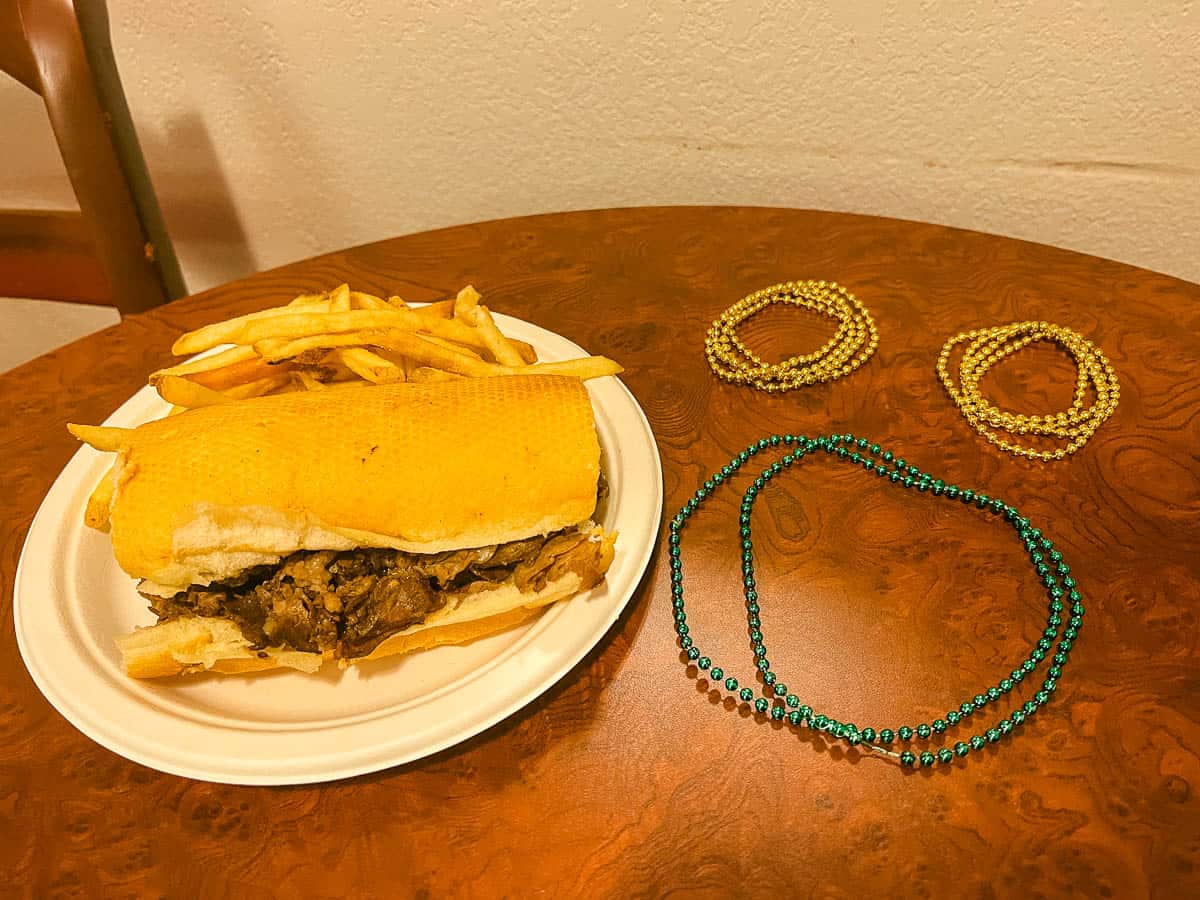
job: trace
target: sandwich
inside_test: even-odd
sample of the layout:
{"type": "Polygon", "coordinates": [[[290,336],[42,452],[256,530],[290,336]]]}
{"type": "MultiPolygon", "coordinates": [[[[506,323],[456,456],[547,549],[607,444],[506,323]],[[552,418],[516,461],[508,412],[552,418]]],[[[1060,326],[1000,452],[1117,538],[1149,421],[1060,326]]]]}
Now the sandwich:
{"type": "Polygon", "coordinates": [[[111,472],[88,506],[87,523],[110,534],[114,555],[159,620],[117,640],[127,674],[141,678],[205,672],[240,673],[286,666],[311,673],[333,659],[343,666],[447,644],[463,643],[503,630],[600,583],[613,558],[615,538],[592,520],[604,488],[597,435],[588,393],[578,378],[537,375],[367,386],[281,394],[191,410],[130,429],[70,426],[78,438],[117,455],[111,472]]]}

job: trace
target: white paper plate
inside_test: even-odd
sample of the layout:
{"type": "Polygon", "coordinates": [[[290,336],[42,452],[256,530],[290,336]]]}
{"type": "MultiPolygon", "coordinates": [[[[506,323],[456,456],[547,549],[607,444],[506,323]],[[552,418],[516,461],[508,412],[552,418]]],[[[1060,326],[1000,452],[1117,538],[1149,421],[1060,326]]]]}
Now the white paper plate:
{"type": "MultiPolygon", "coordinates": [[[[108,537],[83,526],[86,498],[111,461],[111,455],[82,447],[52,486],[31,526],[19,563],[13,592],[17,643],[30,674],[47,699],[79,730],[112,751],[155,769],[202,780],[243,784],[294,784],[335,780],[416,760],[474,736],[532,701],[564,675],[594,647],[621,613],[640,581],[656,539],[662,507],[661,466],[653,434],[638,403],[616,377],[588,381],[611,495],[597,515],[606,528],[620,532],[614,561],[601,587],[554,606],[533,622],[464,646],[443,647],[341,671],[330,665],[314,676],[285,670],[246,676],[208,676],[141,681],[124,676],[114,638],[156,620],[130,578],[116,566],[108,537]]],[[[564,338],[519,320],[497,315],[505,333],[533,344],[544,361],[584,356],[584,351],[564,338]]],[[[130,427],[165,414],[166,406],[152,389],[144,388],[117,410],[105,424],[130,427]]]]}

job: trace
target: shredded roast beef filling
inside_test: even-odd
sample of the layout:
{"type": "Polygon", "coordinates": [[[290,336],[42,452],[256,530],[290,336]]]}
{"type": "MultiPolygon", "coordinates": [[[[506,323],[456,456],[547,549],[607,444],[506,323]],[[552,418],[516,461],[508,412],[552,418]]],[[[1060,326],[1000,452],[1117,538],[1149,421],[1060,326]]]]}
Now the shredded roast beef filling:
{"type": "Polygon", "coordinates": [[[287,556],[276,565],[256,567],[227,582],[205,586],[194,585],[168,599],[145,594],[160,621],[185,616],[221,617],[235,621],[254,650],[282,646],[306,652],[333,650],[338,657],[364,657],[388,637],[422,621],[445,604],[448,594],[469,594],[512,577],[519,590],[538,589],[566,571],[579,571],[587,552],[588,534],[574,528],[544,536],[489,547],[436,554],[412,554],[386,549],[363,549],[348,551],[300,551],[287,556]]]}

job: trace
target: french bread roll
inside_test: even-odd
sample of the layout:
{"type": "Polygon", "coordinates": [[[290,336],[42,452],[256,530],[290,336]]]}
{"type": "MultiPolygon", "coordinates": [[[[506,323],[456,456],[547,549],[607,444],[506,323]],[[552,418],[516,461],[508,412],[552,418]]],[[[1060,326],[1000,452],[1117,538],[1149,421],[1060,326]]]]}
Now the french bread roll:
{"type": "MultiPolygon", "coordinates": [[[[576,529],[596,510],[600,452],[588,393],[577,378],[553,376],[524,376],[354,387],[337,391],[283,394],[195,409],[116,434],[104,428],[106,443],[118,447],[107,490],[98,490],[88,508],[88,524],[107,525],[117,561],[148,597],[172,598],[210,586],[220,592],[305,551],[353,551],[377,547],[424,555],[479,548],[483,559],[498,546],[576,529]],[[107,522],[96,510],[96,497],[108,497],[107,522]]],[[[476,638],[510,626],[535,610],[586,589],[601,580],[612,559],[614,538],[588,523],[586,541],[532,582],[490,573],[488,583],[433,585],[446,592],[432,612],[358,656],[336,651],[342,664],[476,638]]],[[[129,674],[150,677],[208,670],[230,673],[286,666],[312,671],[335,651],[253,642],[224,612],[190,615],[173,612],[160,623],[119,640],[129,674]]]]}
{"type": "Polygon", "coordinates": [[[292,393],[203,408],[147,423],[129,432],[118,452],[110,511],[111,538],[117,561],[128,574],[171,591],[226,578],[254,565],[270,564],[297,550],[386,547],[422,554],[496,544],[560,529],[587,519],[594,510],[600,450],[588,395],[579,379],[549,375],[460,380],[446,383],[362,386],[335,392],[292,393]]]}

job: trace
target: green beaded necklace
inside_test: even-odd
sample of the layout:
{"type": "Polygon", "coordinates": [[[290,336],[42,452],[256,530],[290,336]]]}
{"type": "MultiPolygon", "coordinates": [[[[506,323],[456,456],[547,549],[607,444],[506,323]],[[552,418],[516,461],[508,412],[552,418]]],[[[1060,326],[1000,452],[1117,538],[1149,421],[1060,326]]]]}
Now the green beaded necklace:
{"type": "Polygon", "coordinates": [[[792,726],[813,728],[857,746],[897,759],[902,766],[946,764],[1008,736],[1050,700],[1081,627],[1084,608],[1071,570],[1050,541],[1012,506],[982,493],[946,484],[864,438],[837,434],[815,439],[790,434],[760,439],[753,443],[704,483],[669,524],[669,548],[675,629],[687,660],[709,675],[714,686],[751,705],[759,716],[786,721],[792,726]],[[773,477],[818,449],[896,484],[1001,515],[1015,528],[1049,594],[1047,627],[1027,658],[1005,678],[929,724],[878,729],[842,723],[801,703],[772,670],[764,647],[751,538],[751,514],[756,497],[773,477]],[[689,631],[684,603],[684,583],[680,547],[681,531],[702,502],[758,453],[782,446],[790,448],[781,459],[765,467],[743,494],[740,514],[743,584],[751,645],[766,696],[755,699],[753,690],[727,674],[700,651],[689,631]],[[907,745],[914,737],[925,740],[971,718],[1032,674],[1051,651],[1057,638],[1058,645],[1040,690],[1016,710],[982,733],[933,752],[894,751],[890,748],[898,741],[907,745]],[[1065,604],[1069,604],[1070,615],[1060,635],[1065,604]]]}

